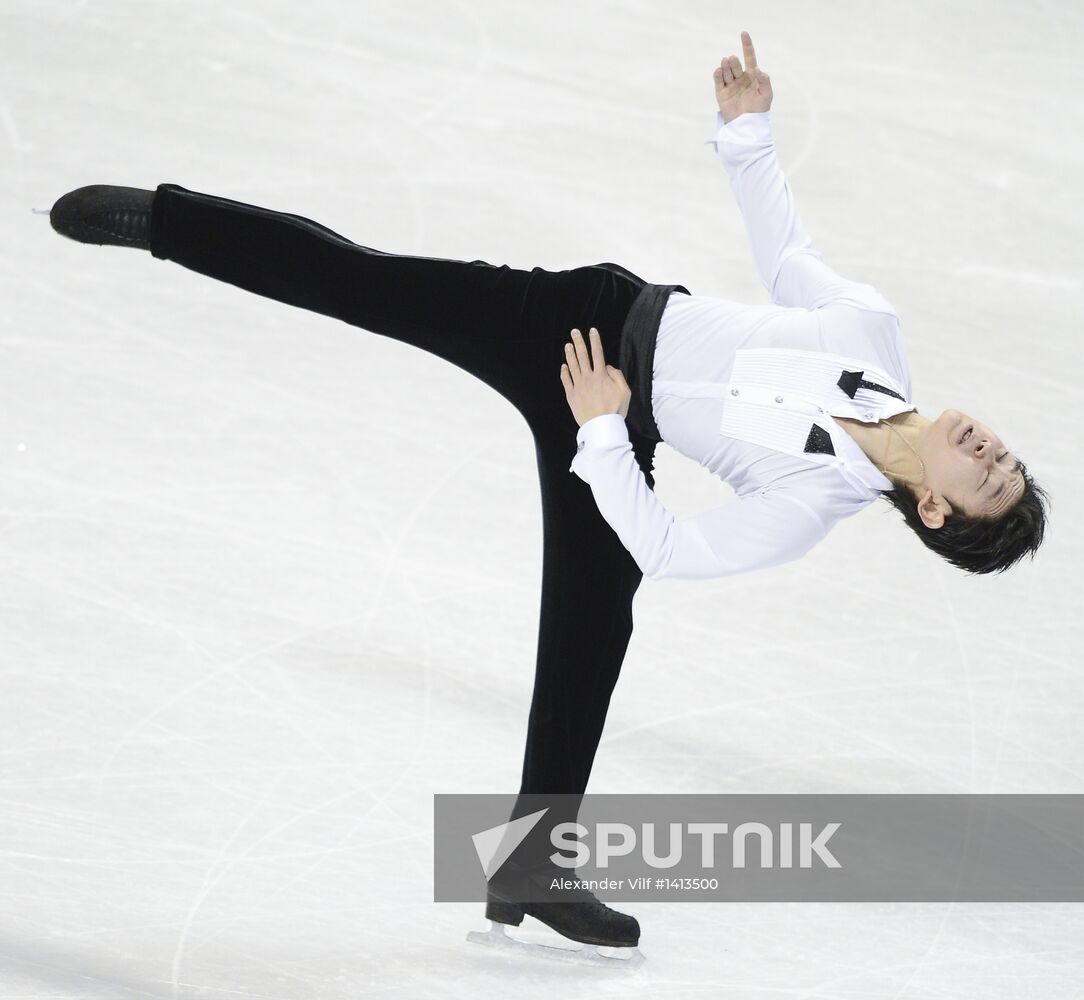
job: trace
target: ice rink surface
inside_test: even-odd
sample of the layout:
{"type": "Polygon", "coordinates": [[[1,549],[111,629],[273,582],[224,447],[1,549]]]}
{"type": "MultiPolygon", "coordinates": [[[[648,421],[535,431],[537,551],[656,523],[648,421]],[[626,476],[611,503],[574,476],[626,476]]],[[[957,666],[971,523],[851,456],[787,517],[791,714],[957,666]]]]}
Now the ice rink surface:
{"type": "MultiPolygon", "coordinates": [[[[714,134],[713,69],[749,29],[775,90],[773,117],[780,159],[815,244],[838,272],[875,285],[900,311],[920,411],[957,407],[993,425],[1054,499],[1047,540],[1036,558],[999,577],[970,578],[926,551],[883,502],[845,521],[800,562],[744,576],[696,582],[644,580],[635,600],[636,627],[589,788],[597,792],[1084,792],[1081,587],[1082,220],[1084,12],[1076,2],[727,3],[284,2],[6,0],[0,12],[0,282],[0,998],[335,1000],[366,997],[676,998],[1060,1000],[1084,996],[1084,907],[1067,904],[626,904],[642,923],[645,966],[631,974],[504,959],[463,939],[483,922],[480,904],[434,905],[431,886],[433,793],[516,791],[532,680],[541,564],[541,521],[532,442],[524,420],[492,389],[433,356],[333,320],[289,308],[134,251],[66,242],[33,212],[82,184],[179,185],[313,218],[357,242],[391,252],[561,269],[608,260],[700,294],[766,304],[723,169],[704,142],[714,134]]],[[[728,501],[731,490],[663,444],[656,454],[657,495],[679,515],[728,501]]]]}

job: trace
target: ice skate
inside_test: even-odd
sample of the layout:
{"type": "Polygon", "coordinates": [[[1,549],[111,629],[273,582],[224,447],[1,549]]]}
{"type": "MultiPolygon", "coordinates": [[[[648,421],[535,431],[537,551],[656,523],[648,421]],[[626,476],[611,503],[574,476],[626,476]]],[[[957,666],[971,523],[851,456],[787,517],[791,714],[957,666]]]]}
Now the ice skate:
{"type": "Polygon", "coordinates": [[[150,220],[155,191],[107,185],[93,185],[72,190],[57,200],[50,212],[50,222],[55,231],[71,239],[88,244],[126,246],[150,251],[150,220]]]}
{"type": "MultiPolygon", "coordinates": [[[[510,880],[495,877],[490,883],[485,914],[490,923],[489,931],[472,931],[467,934],[467,941],[505,949],[510,952],[587,965],[632,969],[642,964],[645,958],[638,948],[640,929],[636,918],[611,909],[585,889],[571,890],[562,901],[538,901],[516,902],[502,898],[502,893],[509,895],[510,880]],[[519,926],[526,914],[533,917],[579,947],[567,947],[527,941],[508,935],[507,926],[519,926]],[[617,954],[601,953],[600,948],[612,948],[617,954]]],[[[528,880],[540,885],[555,875],[568,878],[568,874],[552,868],[543,873],[537,871],[528,880]]]]}

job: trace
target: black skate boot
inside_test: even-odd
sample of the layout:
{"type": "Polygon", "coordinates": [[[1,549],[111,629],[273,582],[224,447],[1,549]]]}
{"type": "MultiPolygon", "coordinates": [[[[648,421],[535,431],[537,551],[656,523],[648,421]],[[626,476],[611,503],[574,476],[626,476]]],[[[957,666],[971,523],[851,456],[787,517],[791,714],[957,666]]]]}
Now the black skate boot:
{"type": "Polygon", "coordinates": [[[613,910],[585,889],[569,891],[570,898],[564,901],[516,903],[504,900],[491,889],[487,894],[486,918],[496,922],[514,926],[519,926],[525,914],[537,919],[570,940],[597,946],[634,947],[638,944],[640,932],[638,921],[632,916],[613,910]]]}
{"type": "Polygon", "coordinates": [[[151,212],[155,191],[107,185],[93,185],[76,189],[62,196],[54,205],[50,213],[51,226],[59,233],[76,241],[90,244],[124,246],[150,250],[150,228],[151,212]]]}
{"type": "Polygon", "coordinates": [[[549,887],[554,878],[564,880],[575,878],[575,873],[549,865],[523,869],[508,861],[489,881],[485,916],[493,925],[487,934],[472,932],[467,939],[482,943],[501,944],[551,957],[560,957],[588,963],[634,967],[644,960],[637,948],[640,932],[638,921],[632,916],[613,910],[584,888],[562,890],[560,900],[554,900],[549,887]],[[522,942],[505,934],[503,925],[520,926],[525,915],[532,916],[569,940],[581,943],[586,947],[575,951],[522,942]],[[597,950],[599,946],[629,949],[629,958],[614,958],[602,955],[597,950]]]}

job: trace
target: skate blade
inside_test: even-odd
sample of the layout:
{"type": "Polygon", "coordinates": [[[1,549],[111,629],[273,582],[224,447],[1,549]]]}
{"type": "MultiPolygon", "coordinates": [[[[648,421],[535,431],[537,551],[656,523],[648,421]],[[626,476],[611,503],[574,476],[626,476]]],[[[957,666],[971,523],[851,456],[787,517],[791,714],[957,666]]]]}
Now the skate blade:
{"type": "Polygon", "coordinates": [[[567,948],[522,941],[507,934],[503,924],[490,920],[490,929],[486,931],[472,931],[467,934],[466,941],[501,949],[509,953],[524,954],[570,963],[590,966],[618,968],[629,970],[640,967],[646,959],[637,947],[619,949],[628,958],[620,958],[601,953],[598,946],[585,944],[577,948],[567,948]]]}

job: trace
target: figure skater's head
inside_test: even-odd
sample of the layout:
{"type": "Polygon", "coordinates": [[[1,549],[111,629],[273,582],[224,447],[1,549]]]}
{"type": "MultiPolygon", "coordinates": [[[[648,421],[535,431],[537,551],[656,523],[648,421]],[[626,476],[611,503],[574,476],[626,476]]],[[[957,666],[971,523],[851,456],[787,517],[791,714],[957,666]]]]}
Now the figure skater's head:
{"type": "Polygon", "coordinates": [[[1001,573],[1028,554],[1032,557],[1043,540],[1049,497],[1033,480],[1022,460],[1010,450],[992,429],[961,411],[949,409],[933,420],[918,418],[906,424],[896,424],[914,451],[914,463],[897,477],[889,461],[887,475],[895,487],[881,495],[900,512],[925,545],[956,566],[972,574],[1001,573]]]}

